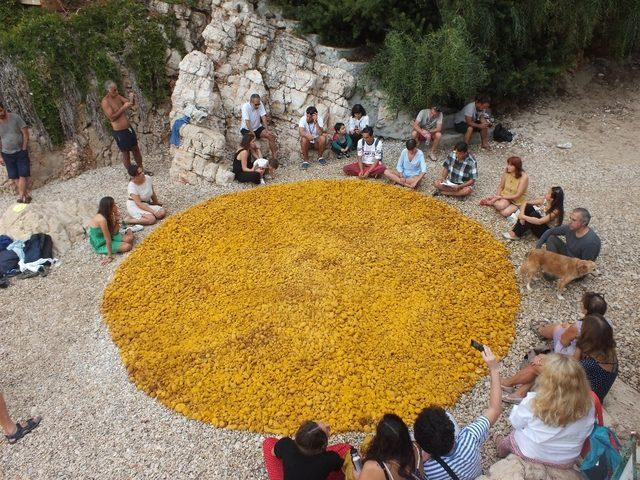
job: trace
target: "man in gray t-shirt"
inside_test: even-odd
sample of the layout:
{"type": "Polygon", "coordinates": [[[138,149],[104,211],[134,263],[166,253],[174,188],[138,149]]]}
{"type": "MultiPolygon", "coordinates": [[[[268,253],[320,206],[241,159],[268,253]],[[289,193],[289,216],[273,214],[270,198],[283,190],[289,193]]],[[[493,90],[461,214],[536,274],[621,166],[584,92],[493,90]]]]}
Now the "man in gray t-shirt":
{"type": "Polygon", "coordinates": [[[454,127],[457,132],[464,134],[464,141],[469,145],[474,132],[480,132],[482,148],[490,149],[488,142],[488,130],[493,126],[489,118],[490,99],[483,95],[478,95],[474,102],[470,102],[461,110],[454,115],[454,127]]]}
{"type": "Polygon", "coordinates": [[[0,163],[6,166],[8,176],[14,183],[18,192],[18,203],[28,203],[32,200],[27,191],[27,179],[30,175],[30,162],[27,149],[29,140],[29,133],[25,122],[19,115],[7,112],[2,104],[0,104],[0,149],[2,153],[0,163]]]}
{"type": "Polygon", "coordinates": [[[546,242],[548,251],[578,259],[595,261],[600,252],[601,246],[601,240],[593,230],[588,227],[591,217],[590,213],[585,208],[575,208],[570,215],[570,220],[568,224],[552,228],[548,230],[544,233],[536,244],[536,248],[541,248],[546,242]],[[566,243],[557,237],[564,236],[566,243]]]}
{"type": "Polygon", "coordinates": [[[440,107],[434,106],[428,109],[424,109],[419,112],[414,122],[411,134],[413,139],[419,144],[426,141],[430,146],[428,157],[431,161],[436,161],[435,153],[442,135],[441,130],[442,132],[443,115],[440,107]]]}

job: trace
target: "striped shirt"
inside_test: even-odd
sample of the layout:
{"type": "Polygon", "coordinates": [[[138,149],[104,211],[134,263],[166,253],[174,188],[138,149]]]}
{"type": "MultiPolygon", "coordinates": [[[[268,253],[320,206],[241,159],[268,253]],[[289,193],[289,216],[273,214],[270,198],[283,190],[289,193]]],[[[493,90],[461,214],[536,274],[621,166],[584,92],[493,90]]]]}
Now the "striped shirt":
{"type": "MultiPolygon", "coordinates": [[[[481,454],[480,450],[481,446],[486,440],[489,433],[490,423],[486,416],[480,416],[473,422],[462,429],[455,441],[453,452],[449,455],[441,457],[454,472],[458,476],[460,480],[472,480],[482,475],[481,458],[481,454]]],[[[424,469],[428,480],[450,480],[449,474],[434,460],[427,460],[424,464],[424,469]]]]}

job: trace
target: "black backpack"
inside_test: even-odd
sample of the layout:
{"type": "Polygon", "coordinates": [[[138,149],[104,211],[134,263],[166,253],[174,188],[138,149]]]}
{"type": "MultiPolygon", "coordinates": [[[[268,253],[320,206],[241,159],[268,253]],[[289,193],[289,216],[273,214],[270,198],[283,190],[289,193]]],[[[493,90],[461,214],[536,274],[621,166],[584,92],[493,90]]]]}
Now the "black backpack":
{"type": "Polygon", "coordinates": [[[499,142],[512,142],[514,134],[508,130],[500,123],[494,128],[493,137],[494,141],[499,142]]]}

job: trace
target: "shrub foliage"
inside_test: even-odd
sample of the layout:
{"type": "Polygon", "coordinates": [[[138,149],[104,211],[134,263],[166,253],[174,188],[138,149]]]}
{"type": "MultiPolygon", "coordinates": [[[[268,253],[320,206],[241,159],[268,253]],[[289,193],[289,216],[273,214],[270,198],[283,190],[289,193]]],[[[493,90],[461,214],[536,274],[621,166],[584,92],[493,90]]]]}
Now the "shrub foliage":
{"type": "Polygon", "coordinates": [[[380,47],[378,57],[369,71],[379,80],[397,107],[412,109],[434,102],[460,102],[478,89],[484,89],[498,99],[520,99],[552,86],[559,75],[571,68],[582,54],[591,50],[620,58],[637,51],[640,44],[640,0],[584,0],[577,2],[570,0],[439,0],[342,0],[280,0],[285,12],[300,20],[301,32],[318,32],[323,42],[340,46],[366,45],[380,47]]]}
{"type": "Polygon", "coordinates": [[[168,96],[168,86],[164,66],[166,48],[173,43],[177,45],[172,22],[166,17],[150,16],[143,4],[134,0],[104,0],[91,3],[68,16],[53,12],[23,7],[15,0],[7,0],[0,8],[0,20],[4,28],[0,33],[0,54],[11,56],[27,78],[36,110],[53,142],[59,145],[64,139],[57,102],[64,99],[63,86],[65,82],[72,82],[83,95],[91,88],[91,79],[95,79],[99,94],[103,94],[103,81],[110,78],[117,81],[120,77],[117,63],[121,62],[134,73],[142,91],[154,104],[168,96]]]}

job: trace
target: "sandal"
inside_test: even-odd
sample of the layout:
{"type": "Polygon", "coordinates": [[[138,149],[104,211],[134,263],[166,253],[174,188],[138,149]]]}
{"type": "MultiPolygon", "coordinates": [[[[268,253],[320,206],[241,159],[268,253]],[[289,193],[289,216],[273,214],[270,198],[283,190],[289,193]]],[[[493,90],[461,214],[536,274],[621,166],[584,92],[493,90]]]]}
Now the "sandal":
{"type": "Polygon", "coordinates": [[[152,176],[154,176],[154,173],[152,171],[144,169],[143,171],[145,175],[152,176]]]}
{"type": "Polygon", "coordinates": [[[29,419],[24,426],[19,423],[15,423],[17,428],[15,433],[11,435],[5,435],[6,440],[10,444],[15,444],[19,440],[32,431],[37,428],[42,419],[41,415],[29,419]]]}
{"type": "Polygon", "coordinates": [[[508,394],[509,394],[513,393],[516,389],[516,387],[512,387],[503,385],[501,383],[500,387],[501,386],[502,391],[508,394]]]}

